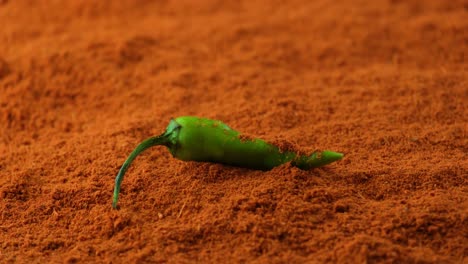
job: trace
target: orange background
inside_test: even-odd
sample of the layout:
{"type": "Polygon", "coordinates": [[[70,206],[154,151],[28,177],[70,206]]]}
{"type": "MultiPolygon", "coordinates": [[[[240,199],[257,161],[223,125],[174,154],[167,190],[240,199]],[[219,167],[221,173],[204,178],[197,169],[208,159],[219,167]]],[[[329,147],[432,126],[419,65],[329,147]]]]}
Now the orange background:
{"type": "Polygon", "coordinates": [[[406,261],[463,262],[468,257],[467,120],[468,83],[466,58],[468,54],[468,1],[427,0],[251,1],[46,1],[2,1],[0,7],[0,261],[25,262],[177,262],[321,262],[406,261]],[[333,150],[346,153],[345,159],[321,169],[302,171],[287,165],[264,172],[212,164],[177,161],[162,147],[153,148],[138,158],[128,172],[122,186],[119,211],[110,209],[115,175],[128,154],[145,138],[163,132],[171,117],[194,115],[219,119],[239,131],[267,139],[287,139],[303,147],[333,150]]]}

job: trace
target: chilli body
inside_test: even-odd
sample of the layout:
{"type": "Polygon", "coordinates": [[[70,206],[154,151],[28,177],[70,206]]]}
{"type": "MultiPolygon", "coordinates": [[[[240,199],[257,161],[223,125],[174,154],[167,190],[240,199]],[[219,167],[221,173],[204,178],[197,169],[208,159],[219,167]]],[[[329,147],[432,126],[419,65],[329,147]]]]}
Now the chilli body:
{"type": "Polygon", "coordinates": [[[309,155],[300,155],[292,151],[282,151],[278,146],[268,143],[261,139],[255,139],[243,137],[238,131],[232,129],[221,121],[190,116],[183,116],[171,120],[164,133],[158,136],[146,139],[135,148],[126,160],[119,171],[115,180],[113,207],[116,208],[122,180],[128,168],[136,157],[142,152],[153,146],[159,145],[163,145],[167,147],[175,158],[186,161],[212,162],[241,167],[260,170],[269,170],[275,167],[288,162],[301,169],[309,169],[326,165],[330,163],[341,159],[343,154],[331,151],[315,152],[309,155]]]}
{"type": "Polygon", "coordinates": [[[242,138],[239,132],[232,129],[221,121],[195,117],[181,117],[171,120],[174,126],[179,125],[176,139],[173,144],[167,146],[174,157],[186,161],[191,161],[212,162],[235,166],[261,170],[268,170],[292,160],[297,156],[292,152],[281,152],[279,148],[260,139],[242,138]]]}

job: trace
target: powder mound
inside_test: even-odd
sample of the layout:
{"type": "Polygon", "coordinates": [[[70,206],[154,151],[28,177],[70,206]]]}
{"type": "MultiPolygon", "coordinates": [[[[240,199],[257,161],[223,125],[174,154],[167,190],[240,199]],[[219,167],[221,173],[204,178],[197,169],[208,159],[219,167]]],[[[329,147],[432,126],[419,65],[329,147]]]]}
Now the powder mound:
{"type": "Polygon", "coordinates": [[[304,148],[300,146],[296,143],[291,141],[279,138],[271,140],[268,140],[267,143],[277,146],[281,152],[293,152],[299,155],[307,155],[313,153],[313,151],[311,152],[304,148]]]}
{"type": "Polygon", "coordinates": [[[273,145],[277,147],[280,151],[281,152],[291,152],[295,153],[299,155],[309,155],[319,150],[311,151],[300,146],[296,143],[292,141],[281,138],[264,139],[253,136],[253,135],[243,133],[237,136],[243,142],[249,141],[262,140],[271,145],[273,145]]]}
{"type": "Polygon", "coordinates": [[[179,263],[196,262],[207,263],[311,263],[467,263],[468,205],[466,124],[467,110],[466,41],[467,37],[466,0],[367,1],[357,9],[355,0],[329,1],[266,1],[137,1],[131,0],[105,1],[19,1],[0,0],[0,263],[92,263],[96,262],[179,263]],[[348,158],[329,166],[310,170],[296,169],[291,163],[268,171],[261,171],[210,163],[179,161],[161,146],[149,149],[130,167],[122,187],[120,210],[112,210],[112,193],[117,172],[138,139],[162,132],[170,118],[187,115],[218,119],[213,125],[230,137],[238,136],[224,122],[246,133],[234,139],[252,143],[261,139],[283,151],[311,155],[316,148],[347,152],[348,158]]]}
{"type": "Polygon", "coordinates": [[[239,139],[243,142],[253,141],[257,139],[257,138],[251,135],[243,133],[244,134],[240,134],[238,135],[238,139],[239,139]]]}

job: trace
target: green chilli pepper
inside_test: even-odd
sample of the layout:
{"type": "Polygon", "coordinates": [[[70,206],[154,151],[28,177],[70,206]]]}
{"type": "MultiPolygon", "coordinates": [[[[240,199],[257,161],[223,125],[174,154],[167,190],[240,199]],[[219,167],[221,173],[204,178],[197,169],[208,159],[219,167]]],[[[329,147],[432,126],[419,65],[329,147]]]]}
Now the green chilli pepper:
{"type": "Polygon", "coordinates": [[[310,155],[303,155],[299,154],[294,151],[284,150],[277,146],[260,139],[253,139],[243,136],[237,131],[232,129],[221,121],[189,116],[183,116],[171,120],[164,133],[158,136],[148,138],[139,144],[129,156],[122,166],[115,179],[115,184],[113,202],[113,208],[117,207],[118,197],[122,180],[128,168],[133,161],[140,153],[153,146],[162,145],[166,146],[174,157],[184,161],[212,162],[235,166],[261,170],[269,170],[284,163],[291,162],[292,165],[304,170],[312,168],[320,167],[341,159],[343,154],[330,151],[315,152],[310,155]]]}

